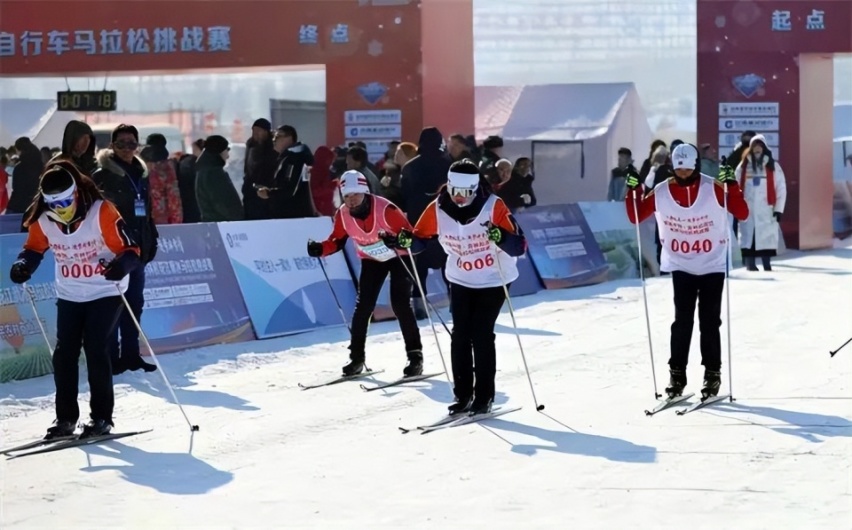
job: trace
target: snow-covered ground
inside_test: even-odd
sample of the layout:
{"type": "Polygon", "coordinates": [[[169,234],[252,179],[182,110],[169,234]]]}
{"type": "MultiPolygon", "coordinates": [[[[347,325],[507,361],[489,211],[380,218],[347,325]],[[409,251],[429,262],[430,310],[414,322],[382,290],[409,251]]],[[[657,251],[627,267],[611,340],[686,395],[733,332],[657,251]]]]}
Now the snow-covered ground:
{"type": "MultiPolygon", "coordinates": [[[[171,529],[386,528],[767,529],[849,529],[852,518],[850,479],[852,456],[852,344],[832,358],[828,354],[852,335],[852,245],[844,248],[804,254],[790,253],[769,273],[736,271],[731,280],[734,391],[738,401],[680,417],[670,410],[648,419],[642,411],[654,404],[640,285],[634,281],[544,293],[515,300],[519,326],[543,413],[535,413],[508,312],[500,316],[498,332],[498,402],[524,406],[524,410],[487,422],[420,435],[397,430],[439,418],[452,397],[446,380],[440,378],[382,392],[363,393],[357,382],[302,392],[297,385],[335,376],[346,359],[344,328],[236,346],[226,346],[160,357],[192,421],[202,428],[193,438],[157,373],[124,375],[117,379],[116,430],[154,429],[153,433],[83,449],[0,462],[0,529],[167,528],[171,529]]],[[[52,380],[44,378],[0,385],[1,446],[39,437],[52,420],[52,380]]],[[[659,384],[665,385],[672,293],[667,278],[654,278],[647,283],[659,384]]],[[[395,380],[404,365],[404,352],[395,322],[374,324],[369,342],[369,364],[388,370],[377,378],[395,380]]],[[[696,326],[688,389],[696,391],[702,375],[696,326]]],[[[430,371],[441,366],[431,333],[423,328],[430,371]]],[[[450,339],[443,330],[438,334],[446,353],[450,339]]]]}

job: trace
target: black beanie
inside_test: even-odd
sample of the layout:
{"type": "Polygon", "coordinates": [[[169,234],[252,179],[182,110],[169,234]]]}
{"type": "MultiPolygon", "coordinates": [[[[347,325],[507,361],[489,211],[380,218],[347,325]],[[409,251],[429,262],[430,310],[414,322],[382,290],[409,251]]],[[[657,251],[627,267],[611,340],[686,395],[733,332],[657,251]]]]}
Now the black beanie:
{"type": "Polygon", "coordinates": [[[166,147],[167,141],[164,135],[157,133],[153,133],[148,136],[146,140],[146,145],[154,147],[166,147]]]}
{"type": "Polygon", "coordinates": [[[219,135],[213,135],[208,137],[205,141],[204,146],[205,151],[208,151],[215,154],[220,154],[228,149],[229,145],[228,141],[223,137],[219,135]]]}
{"type": "Polygon", "coordinates": [[[272,126],[270,121],[264,118],[259,118],[253,123],[252,127],[258,127],[271,133],[272,126]]]}

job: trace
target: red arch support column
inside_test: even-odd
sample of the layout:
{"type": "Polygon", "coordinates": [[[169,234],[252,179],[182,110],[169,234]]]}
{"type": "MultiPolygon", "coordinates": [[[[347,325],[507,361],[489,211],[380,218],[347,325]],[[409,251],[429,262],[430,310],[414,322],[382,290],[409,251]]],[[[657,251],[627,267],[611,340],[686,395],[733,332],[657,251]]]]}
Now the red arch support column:
{"type": "Polygon", "coordinates": [[[729,154],[743,130],[751,129],[767,136],[787,177],[788,198],[781,226],[788,247],[802,249],[826,248],[832,246],[832,160],[833,54],[852,52],[852,3],[847,0],[804,1],[800,0],[698,0],[698,141],[718,145],[720,155],[729,154]]]}
{"type": "Polygon", "coordinates": [[[329,144],[338,144],[347,139],[384,140],[396,137],[416,141],[423,125],[437,125],[446,136],[452,132],[473,133],[474,121],[472,0],[327,0],[308,2],[301,0],[219,0],[170,2],[161,9],[152,9],[150,3],[103,0],[55,1],[1,0],[0,5],[0,76],[19,76],[165,74],[251,69],[298,65],[326,65],[329,144]]]}

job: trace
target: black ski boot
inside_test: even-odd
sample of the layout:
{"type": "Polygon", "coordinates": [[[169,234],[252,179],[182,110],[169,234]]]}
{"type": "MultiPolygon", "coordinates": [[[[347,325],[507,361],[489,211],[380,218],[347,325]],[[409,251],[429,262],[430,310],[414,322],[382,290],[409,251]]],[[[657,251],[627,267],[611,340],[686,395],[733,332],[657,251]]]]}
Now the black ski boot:
{"type": "Polygon", "coordinates": [[[720,371],[705,370],[703,386],[701,390],[702,400],[704,400],[708,398],[717,396],[719,392],[721,384],[721,376],[720,371]]]}
{"type": "Polygon", "coordinates": [[[687,384],[687,378],[685,370],[670,368],[670,379],[669,386],[664,389],[669,398],[681,397],[684,389],[687,384]]]}
{"type": "Polygon", "coordinates": [[[55,420],[53,425],[47,429],[47,433],[44,437],[44,440],[51,440],[57,438],[70,436],[74,435],[76,428],[76,422],[64,421],[55,420]]]}
{"type": "Polygon", "coordinates": [[[105,435],[110,433],[112,426],[112,421],[98,419],[98,420],[93,419],[87,424],[83,428],[82,434],[80,436],[81,439],[105,435]]]}
{"type": "Polygon", "coordinates": [[[404,377],[410,377],[422,375],[423,371],[423,355],[421,350],[412,350],[407,353],[408,357],[408,363],[403,372],[404,377]]]}
{"type": "Polygon", "coordinates": [[[473,402],[473,397],[462,399],[457,399],[456,402],[448,407],[449,413],[451,415],[455,415],[465,413],[469,411],[473,402]]]}
{"type": "Polygon", "coordinates": [[[362,355],[354,355],[350,355],[351,360],[349,364],[345,365],[342,370],[343,376],[354,376],[360,374],[364,371],[365,367],[365,357],[362,355]]]}
{"type": "Polygon", "coordinates": [[[469,410],[470,415],[486,414],[492,411],[493,399],[489,399],[484,401],[474,400],[474,401],[469,410]]]}

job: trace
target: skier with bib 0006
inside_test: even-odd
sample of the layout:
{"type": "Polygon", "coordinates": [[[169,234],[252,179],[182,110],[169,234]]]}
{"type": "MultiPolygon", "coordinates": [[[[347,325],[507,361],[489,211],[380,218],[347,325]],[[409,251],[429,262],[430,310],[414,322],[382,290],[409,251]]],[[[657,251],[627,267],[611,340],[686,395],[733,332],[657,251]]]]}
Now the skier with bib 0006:
{"type": "Polygon", "coordinates": [[[430,239],[437,238],[447,254],[446,276],[449,282],[453,320],[451,350],[455,403],[449,407],[450,414],[470,413],[479,414],[490,412],[495,394],[496,354],[494,327],[505,300],[504,288],[518,278],[517,258],[526,252],[526,241],[520,228],[502,199],[491,193],[476,164],[469,159],[454,162],[448,173],[448,182],[440,191],[438,197],[424,211],[416,225],[413,234],[404,231],[397,236],[397,244],[416,251],[430,239]]]}
{"type": "Polygon", "coordinates": [[[22,251],[11,267],[10,276],[13,282],[20,284],[28,281],[39,265],[46,250],[51,249],[54,253],[57,300],[57,339],[53,359],[56,419],[44,439],[74,435],[79,417],[78,394],[78,375],[81,346],[85,352],[90,390],[91,421],[84,426],[81,438],[109,434],[113,424],[114,395],[109,340],[120,315],[122,301],[116,286],[124,293],[128,285],[128,273],[140,264],[138,247],[128,235],[122,218],[112,203],[105,201],[93,181],[80,173],[72,163],[60,161],[49,165],[41,177],[39,193],[23,217],[28,236],[22,251]]]}
{"type": "Polygon", "coordinates": [[[408,363],[403,372],[404,377],[420,376],[423,370],[423,357],[420,333],[410,299],[412,285],[410,276],[402,259],[409,252],[402,249],[390,249],[381,238],[392,238],[403,230],[411,231],[412,227],[400,209],[389,201],[379,196],[371,194],[366,177],[358,171],[350,170],[343,174],[340,181],[340,189],[344,202],[335,214],[332,234],[324,242],[308,241],[307,252],[309,256],[319,258],[333,254],[342,249],[348,238],[353,239],[361,264],[357,299],[351,324],[350,363],[343,367],[343,376],[353,376],[363,372],[365,365],[365,346],[370,320],[386,278],[390,275],[390,298],[392,309],[399,323],[408,357],[408,363]]]}
{"type": "Polygon", "coordinates": [[[722,300],[727,266],[729,235],[726,231],[728,212],[741,222],[749,217],[749,210],[731,167],[722,165],[717,179],[701,174],[698,149],[690,144],[680,144],[674,150],[671,157],[675,175],[662,182],[646,195],[637,177],[631,174],[627,179],[626,210],[631,223],[641,222],[655,214],[662,244],[661,271],[671,273],[674,296],[675,318],[671,328],[670,382],[665,390],[669,397],[681,396],[687,383],[686,371],[697,300],[702,364],[705,368],[702,392],[702,399],[718,395],[721,383],[721,339],[720,335],[722,300]],[[635,219],[634,208],[638,215],[635,219]]]}

